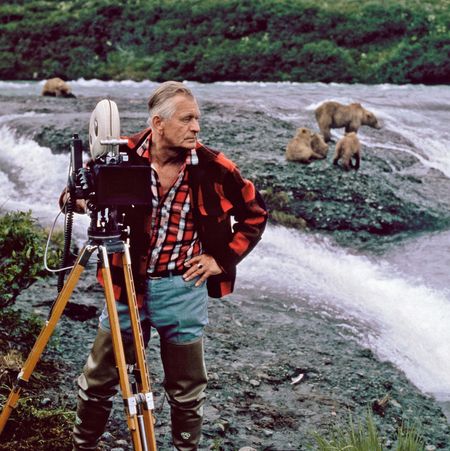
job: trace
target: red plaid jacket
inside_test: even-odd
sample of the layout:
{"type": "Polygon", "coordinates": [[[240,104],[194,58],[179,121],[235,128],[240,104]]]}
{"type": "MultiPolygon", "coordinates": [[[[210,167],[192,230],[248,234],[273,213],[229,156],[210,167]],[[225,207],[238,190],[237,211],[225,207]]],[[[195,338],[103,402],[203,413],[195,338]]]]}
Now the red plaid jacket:
{"type": "MultiPolygon", "coordinates": [[[[211,276],[207,279],[208,294],[212,297],[221,297],[233,291],[236,275],[236,265],[251,251],[261,238],[267,221],[267,213],[264,202],[252,182],[243,178],[236,165],[219,152],[211,149],[199,143],[196,149],[199,160],[199,165],[189,167],[188,172],[191,199],[193,205],[194,219],[202,244],[203,252],[212,255],[224,271],[221,275],[211,276]],[[231,227],[231,216],[236,220],[231,227]]],[[[148,207],[131,207],[124,210],[126,225],[130,226],[130,250],[134,282],[139,306],[142,302],[146,287],[146,273],[149,255],[150,238],[146,230],[150,215],[148,207]]],[[[126,302],[125,283],[120,255],[113,254],[111,260],[111,270],[116,300],[126,302]]],[[[149,165],[148,158],[140,156],[135,152],[152,131],[148,129],[128,138],[128,145],[120,151],[126,151],[132,164],[149,165]]],[[[98,278],[102,284],[101,271],[98,278]]]]}

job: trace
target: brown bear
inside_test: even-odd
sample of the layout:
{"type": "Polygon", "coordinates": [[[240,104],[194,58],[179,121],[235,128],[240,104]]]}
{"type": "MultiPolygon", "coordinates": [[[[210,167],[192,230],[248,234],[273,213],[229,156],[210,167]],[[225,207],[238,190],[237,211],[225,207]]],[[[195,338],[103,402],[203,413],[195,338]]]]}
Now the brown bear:
{"type": "Polygon", "coordinates": [[[44,96],[69,97],[75,98],[75,95],[71,91],[69,85],[60,78],[56,77],[50,79],[45,82],[42,92],[43,97],[44,96]]]}
{"type": "Polygon", "coordinates": [[[312,135],[311,143],[311,147],[313,151],[321,155],[325,158],[327,156],[328,152],[328,144],[325,142],[320,134],[314,132],[312,135]]]}
{"type": "Polygon", "coordinates": [[[338,161],[341,160],[342,167],[346,170],[348,170],[351,168],[358,170],[360,165],[361,151],[361,145],[356,133],[357,132],[351,132],[347,133],[337,142],[335,150],[335,155],[333,161],[333,165],[338,165],[338,161]],[[352,163],[354,158],[354,164],[352,163]]]}
{"type": "Polygon", "coordinates": [[[321,139],[321,137],[311,131],[309,128],[298,128],[295,136],[287,144],[285,156],[288,161],[294,161],[307,164],[316,159],[325,159],[328,147],[321,139]],[[315,142],[316,149],[313,148],[313,142],[315,142]],[[313,136],[317,135],[317,137],[313,136]]]}
{"type": "Polygon", "coordinates": [[[365,125],[378,129],[382,128],[375,115],[371,112],[367,110],[359,103],[352,103],[349,105],[345,105],[332,101],[328,101],[320,105],[315,111],[315,116],[324,139],[328,143],[331,139],[330,128],[340,128],[345,127],[345,132],[357,132],[360,126],[365,125]]]}

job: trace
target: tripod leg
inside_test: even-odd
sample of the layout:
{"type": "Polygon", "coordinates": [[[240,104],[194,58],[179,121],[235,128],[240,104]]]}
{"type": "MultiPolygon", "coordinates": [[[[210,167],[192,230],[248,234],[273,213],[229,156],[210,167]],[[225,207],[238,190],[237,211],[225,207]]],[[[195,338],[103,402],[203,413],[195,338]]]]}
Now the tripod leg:
{"type": "Polygon", "coordinates": [[[39,335],[23,367],[18,376],[17,382],[12,389],[0,416],[0,434],[2,433],[6,423],[12,411],[16,406],[22,389],[26,386],[32,373],[38,362],[60,318],[75,287],[90,257],[96,248],[96,246],[86,245],[82,250],[66,282],[52,307],[50,315],[39,335]]]}
{"type": "Polygon", "coordinates": [[[140,321],[131,267],[131,260],[128,245],[124,244],[124,252],[122,258],[129,310],[136,356],[137,367],[140,375],[139,386],[141,398],[144,431],[140,431],[145,434],[144,439],[150,451],[156,451],[156,443],[153,424],[153,417],[151,412],[154,408],[153,399],[150,382],[149,372],[145,357],[145,348],[140,321]]]}
{"type": "Polygon", "coordinates": [[[107,250],[105,246],[99,246],[99,255],[102,265],[102,272],[104,283],[104,287],[106,302],[110,324],[111,334],[113,345],[115,358],[119,376],[119,383],[125,406],[128,427],[130,431],[134,447],[134,449],[138,451],[142,450],[142,444],[139,432],[139,426],[137,416],[136,400],[131,390],[126,364],[125,356],[118,315],[116,308],[111,275],[107,250]]]}

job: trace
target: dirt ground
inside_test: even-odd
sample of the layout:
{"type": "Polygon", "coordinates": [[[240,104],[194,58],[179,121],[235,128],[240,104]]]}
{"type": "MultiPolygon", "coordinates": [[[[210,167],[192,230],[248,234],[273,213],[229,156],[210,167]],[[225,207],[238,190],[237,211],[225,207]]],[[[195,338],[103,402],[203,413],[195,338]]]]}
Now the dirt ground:
{"type": "MultiPolygon", "coordinates": [[[[388,449],[393,445],[398,427],[413,424],[425,438],[427,449],[450,449],[450,430],[447,420],[435,402],[422,394],[392,365],[378,361],[370,350],[362,348],[348,330],[329,312],[316,312],[300,299],[294,303],[287,303],[238,288],[237,292],[228,298],[210,301],[210,321],[205,338],[206,358],[209,380],[205,410],[204,434],[201,449],[234,450],[249,447],[259,450],[298,450],[315,449],[314,431],[328,436],[336,425],[347,423],[351,414],[355,421],[363,421],[368,410],[375,410],[374,417],[388,449]],[[381,399],[389,394],[389,401],[385,410],[376,409],[376,401],[381,399]]],[[[95,335],[98,314],[105,296],[95,280],[93,268],[88,268],[79,281],[70,302],[58,324],[56,346],[47,349],[42,357],[58,359],[63,369],[55,378],[57,382],[40,394],[40,402],[48,408],[62,407],[68,410],[75,410],[76,396],[76,379],[84,363],[95,335]]],[[[170,450],[169,404],[164,400],[161,383],[163,377],[159,356],[158,336],[154,335],[151,340],[148,352],[153,392],[156,399],[156,437],[158,449],[170,450]]],[[[35,284],[21,294],[15,306],[23,311],[33,311],[45,316],[56,295],[56,277],[35,284]]],[[[132,450],[120,398],[116,397],[108,429],[102,440],[102,450],[132,450]]]]}

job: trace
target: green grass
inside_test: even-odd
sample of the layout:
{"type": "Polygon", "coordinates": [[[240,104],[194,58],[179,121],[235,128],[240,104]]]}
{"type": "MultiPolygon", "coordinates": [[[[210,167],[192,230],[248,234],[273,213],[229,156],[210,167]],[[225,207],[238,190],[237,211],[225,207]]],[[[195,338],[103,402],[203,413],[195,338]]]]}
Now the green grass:
{"type": "MultiPolygon", "coordinates": [[[[334,430],[329,438],[323,436],[317,433],[313,434],[316,444],[312,449],[319,451],[383,451],[386,449],[384,441],[378,431],[372,414],[369,411],[366,416],[365,421],[356,423],[350,418],[349,423],[347,427],[339,427],[334,430]]],[[[398,451],[424,451],[424,441],[418,432],[413,428],[401,428],[398,430],[396,443],[388,448],[398,451]]]]}

